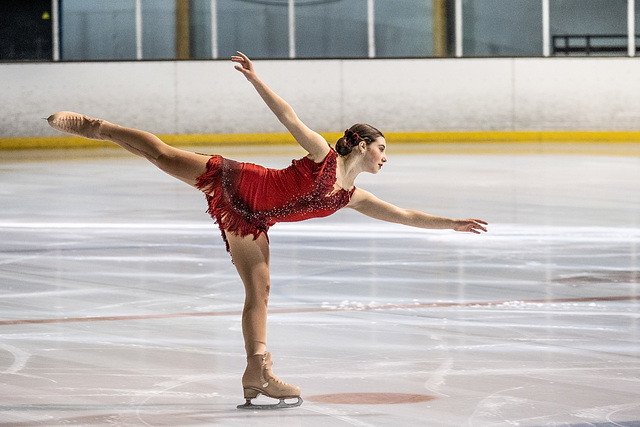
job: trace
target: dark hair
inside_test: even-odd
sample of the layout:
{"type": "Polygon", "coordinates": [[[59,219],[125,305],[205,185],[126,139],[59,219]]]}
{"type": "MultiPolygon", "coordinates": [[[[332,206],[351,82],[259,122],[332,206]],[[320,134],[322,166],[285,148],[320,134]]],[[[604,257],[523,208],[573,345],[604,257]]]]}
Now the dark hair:
{"type": "Polygon", "coordinates": [[[384,136],[379,130],[370,125],[366,124],[358,123],[346,130],[344,135],[336,142],[335,151],[341,156],[345,156],[351,153],[352,149],[360,143],[360,141],[364,141],[368,145],[378,138],[384,136]]]}

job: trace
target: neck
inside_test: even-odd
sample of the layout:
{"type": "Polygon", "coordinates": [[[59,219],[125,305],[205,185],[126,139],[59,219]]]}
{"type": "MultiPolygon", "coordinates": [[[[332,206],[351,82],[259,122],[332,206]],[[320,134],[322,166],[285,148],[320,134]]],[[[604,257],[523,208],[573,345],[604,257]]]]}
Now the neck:
{"type": "Polygon", "coordinates": [[[352,188],[356,178],[361,171],[359,160],[359,158],[350,154],[350,155],[344,157],[340,156],[337,159],[336,182],[341,188],[348,189],[352,188]]]}

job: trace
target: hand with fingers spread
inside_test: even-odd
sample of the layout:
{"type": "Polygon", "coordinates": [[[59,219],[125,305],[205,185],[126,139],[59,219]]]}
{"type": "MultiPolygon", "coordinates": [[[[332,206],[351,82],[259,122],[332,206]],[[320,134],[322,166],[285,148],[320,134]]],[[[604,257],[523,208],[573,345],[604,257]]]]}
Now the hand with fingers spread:
{"type": "Polygon", "coordinates": [[[483,220],[475,219],[465,219],[463,220],[455,220],[455,224],[453,230],[461,232],[471,232],[477,234],[481,234],[480,231],[488,232],[485,226],[489,224],[483,220]]]}
{"type": "Polygon", "coordinates": [[[253,67],[251,60],[243,53],[238,51],[236,55],[231,57],[232,62],[239,63],[234,68],[242,73],[246,77],[248,81],[253,82],[257,80],[257,76],[253,67]]]}

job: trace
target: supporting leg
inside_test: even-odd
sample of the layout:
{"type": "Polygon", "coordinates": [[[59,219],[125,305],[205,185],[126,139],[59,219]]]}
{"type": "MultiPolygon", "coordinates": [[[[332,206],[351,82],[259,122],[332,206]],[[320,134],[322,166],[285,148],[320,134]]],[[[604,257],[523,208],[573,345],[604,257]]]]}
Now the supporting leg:
{"type": "Polygon", "coordinates": [[[270,353],[266,352],[267,324],[267,310],[270,286],[269,267],[269,248],[266,236],[261,234],[257,240],[250,236],[243,238],[231,233],[225,232],[234,262],[245,288],[245,303],[242,318],[243,333],[247,358],[247,367],[242,378],[242,382],[246,403],[237,408],[263,409],[280,408],[299,406],[302,402],[299,388],[283,382],[273,374],[271,368],[273,364],[270,353]],[[250,401],[260,394],[273,398],[280,399],[280,403],[273,405],[252,405],[250,401]],[[286,404],[283,399],[297,399],[296,403],[286,404]]]}
{"type": "Polygon", "coordinates": [[[266,236],[262,235],[254,240],[252,235],[242,238],[235,234],[227,232],[226,235],[235,266],[245,287],[245,301],[242,318],[242,327],[247,357],[264,354],[266,350],[267,326],[267,309],[270,289],[269,248],[266,236]]]}

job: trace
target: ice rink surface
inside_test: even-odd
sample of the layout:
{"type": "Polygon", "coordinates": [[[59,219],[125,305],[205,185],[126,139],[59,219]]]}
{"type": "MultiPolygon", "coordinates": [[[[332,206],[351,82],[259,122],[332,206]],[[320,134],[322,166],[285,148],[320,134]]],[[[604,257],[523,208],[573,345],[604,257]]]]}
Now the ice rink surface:
{"type": "MultiPolygon", "coordinates": [[[[480,218],[490,222],[489,233],[480,236],[439,230],[419,230],[375,221],[345,209],[326,219],[277,225],[270,230],[272,270],[268,347],[274,358],[274,373],[285,381],[300,386],[305,403],[299,408],[260,412],[235,409],[243,400],[240,380],[245,363],[240,321],[244,291],[214,223],[207,217],[204,196],[139,159],[113,151],[0,153],[0,426],[22,427],[93,426],[372,426],[495,427],[499,426],[640,427],[640,155],[595,154],[579,147],[562,154],[546,151],[432,153],[389,145],[388,162],[378,175],[362,175],[355,184],[394,204],[443,216],[480,218]]],[[[274,147],[275,156],[249,149],[223,155],[272,167],[286,167],[300,152],[274,147]]]]}

